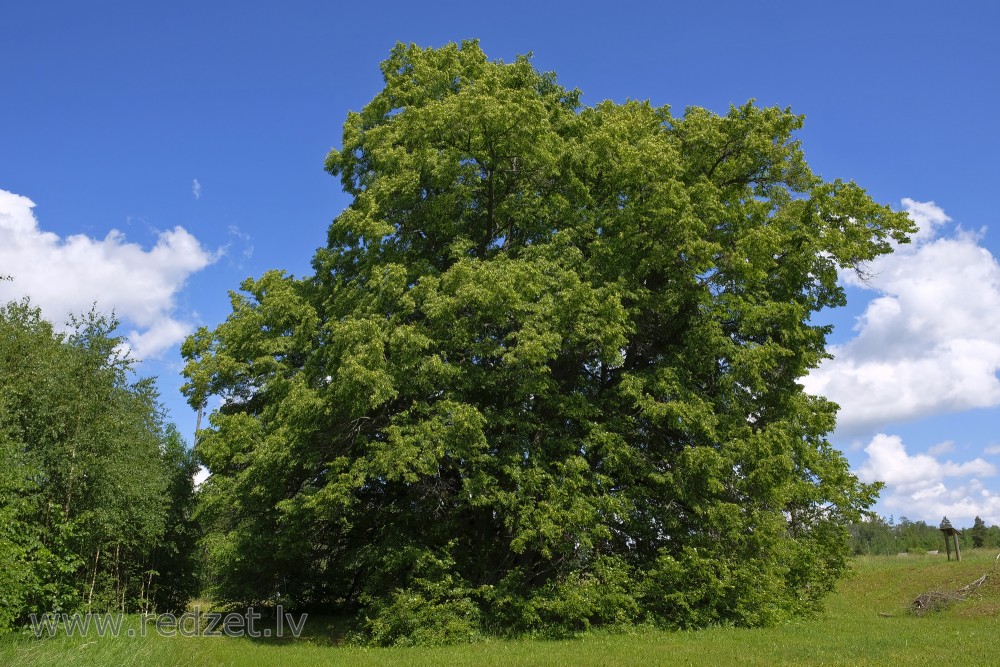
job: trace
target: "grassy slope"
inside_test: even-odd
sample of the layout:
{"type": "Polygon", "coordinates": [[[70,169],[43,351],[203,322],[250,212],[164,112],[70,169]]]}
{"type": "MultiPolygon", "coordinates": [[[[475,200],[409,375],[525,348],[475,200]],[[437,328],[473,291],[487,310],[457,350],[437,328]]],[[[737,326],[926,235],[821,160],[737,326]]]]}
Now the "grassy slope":
{"type": "Polygon", "coordinates": [[[688,633],[643,631],[625,635],[594,634],[580,640],[494,642],[430,649],[364,649],[332,647],[319,619],[306,623],[312,636],[287,643],[217,638],[60,638],[50,639],[17,638],[0,641],[0,664],[7,665],[248,665],[460,665],[617,665],[621,664],[724,665],[824,664],[828,665],[993,664],[1000,662],[1000,651],[991,642],[1000,630],[1000,565],[975,597],[945,611],[920,618],[907,614],[907,606],[918,594],[932,590],[953,591],[969,583],[991,568],[995,553],[971,552],[961,563],[947,562],[943,556],[880,557],[857,559],[855,575],[842,582],[823,616],[774,628],[754,630],[720,628],[688,633]]]}

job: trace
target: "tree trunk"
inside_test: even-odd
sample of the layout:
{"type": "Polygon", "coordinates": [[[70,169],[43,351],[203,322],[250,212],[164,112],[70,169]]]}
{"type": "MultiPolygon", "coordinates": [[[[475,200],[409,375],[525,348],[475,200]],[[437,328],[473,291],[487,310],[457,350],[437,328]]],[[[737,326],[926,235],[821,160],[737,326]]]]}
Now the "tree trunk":
{"type": "Polygon", "coordinates": [[[92,603],[92,599],[95,587],[101,548],[98,547],[95,555],[92,578],[87,600],[88,608],[92,603]]]}

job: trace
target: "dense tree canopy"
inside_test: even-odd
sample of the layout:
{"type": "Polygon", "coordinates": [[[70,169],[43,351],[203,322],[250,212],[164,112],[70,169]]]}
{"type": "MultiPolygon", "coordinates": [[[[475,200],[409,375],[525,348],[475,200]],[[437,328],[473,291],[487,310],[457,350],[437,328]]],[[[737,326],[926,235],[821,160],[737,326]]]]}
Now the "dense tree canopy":
{"type": "Polygon", "coordinates": [[[579,91],[565,89],[523,57],[510,64],[488,60],[475,41],[436,49],[398,45],[382,66],[386,88],[344,124],[343,143],[325,162],[354,200],[333,222],[310,277],[298,279],[276,270],[244,283],[227,320],[213,331],[201,330],[184,344],[191,405],[222,397],[197,448],[212,475],[204,490],[213,592],[230,601],[285,600],[287,604],[329,607],[356,614],[362,634],[378,643],[460,639],[480,633],[575,631],[593,624],[646,620],[679,628],[715,623],[764,624],[813,609],[846,565],[847,525],[872,503],[878,488],[860,483],[824,437],[835,424],[836,405],[805,393],[797,380],[824,359],[827,328],[811,322],[816,311],[845,303],[836,271],[861,267],[913,231],[907,217],[875,202],[854,182],[823,181],[809,170],[795,136],[803,117],[750,102],[722,116],[694,107],[680,116],[642,101],[582,106],[579,91]]]}
{"type": "Polygon", "coordinates": [[[151,379],[134,382],[129,378],[131,362],[119,352],[122,340],[112,335],[116,322],[92,314],[77,321],[70,335],[58,334],[27,301],[0,305],[0,632],[30,615],[84,608],[98,610],[177,609],[196,591],[197,580],[190,573],[196,539],[189,520],[193,496],[191,477],[193,461],[177,431],[164,422],[151,379]]]}

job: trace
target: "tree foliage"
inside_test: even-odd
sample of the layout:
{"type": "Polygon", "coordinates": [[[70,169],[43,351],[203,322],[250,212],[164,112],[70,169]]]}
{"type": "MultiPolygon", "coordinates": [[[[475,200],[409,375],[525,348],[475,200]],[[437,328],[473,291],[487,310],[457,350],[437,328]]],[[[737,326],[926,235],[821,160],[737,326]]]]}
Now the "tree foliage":
{"type": "Polygon", "coordinates": [[[379,643],[451,640],[480,633],[571,632],[599,624],[647,620],[673,627],[768,623],[814,609],[847,564],[847,524],[873,503],[878,486],[861,484],[824,437],[834,426],[836,405],[805,393],[797,380],[824,359],[827,328],[811,322],[816,311],[845,303],[836,271],[859,269],[913,231],[905,216],[875,202],[854,182],[824,181],[809,170],[795,134],[804,120],[786,109],[741,105],[722,116],[694,107],[679,116],[643,101],[582,106],[579,91],[566,89],[522,57],[511,63],[489,61],[474,41],[433,50],[398,44],[382,67],[386,87],[344,123],[342,148],[331,150],[325,165],[354,199],[329,227],[327,244],[313,258],[314,275],[298,279],[276,270],[244,283],[224,324],[199,331],[185,343],[187,394],[196,407],[213,394],[223,399],[197,449],[211,473],[201,511],[213,524],[207,539],[214,590],[223,599],[246,602],[279,598],[300,606],[323,605],[357,615],[361,634],[379,643]]]}
{"type": "Polygon", "coordinates": [[[111,334],[117,323],[94,314],[75,320],[69,335],[57,333],[27,301],[0,306],[0,632],[33,614],[68,611],[78,608],[109,609],[166,608],[193,593],[191,580],[157,577],[167,560],[182,562],[195,543],[178,539],[178,524],[187,525],[193,499],[190,484],[193,461],[176,431],[164,424],[151,379],[130,381],[130,362],[119,353],[121,340],[111,334]]]}
{"type": "Polygon", "coordinates": [[[974,520],[974,524],[970,531],[970,538],[974,547],[979,548],[983,547],[987,541],[988,531],[985,522],[981,517],[976,516],[974,520]]]}

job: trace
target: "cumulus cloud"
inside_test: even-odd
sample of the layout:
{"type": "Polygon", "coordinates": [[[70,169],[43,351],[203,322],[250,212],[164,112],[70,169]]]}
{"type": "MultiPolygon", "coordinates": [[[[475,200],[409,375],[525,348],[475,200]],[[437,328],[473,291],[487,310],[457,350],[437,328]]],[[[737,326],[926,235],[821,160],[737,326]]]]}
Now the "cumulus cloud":
{"type": "Polygon", "coordinates": [[[859,433],[891,423],[931,415],[1000,405],[1000,268],[995,257],[980,244],[981,237],[953,225],[945,212],[932,202],[918,202],[904,198],[903,207],[919,227],[912,243],[899,246],[894,254],[880,258],[870,265],[871,278],[864,283],[854,274],[843,274],[845,283],[877,292],[855,324],[856,335],[846,343],[829,348],[834,357],[802,380],[808,392],[826,396],[842,406],[837,429],[842,433],[859,433]]]}
{"type": "Polygon", "coordinates": [[[200,195],[201,193],[202,187],[198,179],[193,179],[192,186],[192,194],[196,200],[200,199],[200,195]]]}
{"type": "Polygon", "coordinates": [[[1000,523],[1000,496],[985,487],[981,479],[996,475],[997,467],[979,457],[965,462],[943,461],[931,454],[909,454],[901,438],[895,435],[877,434],[865,449],[868,458],[857,471],[858,477],[866,482],[883,481],[887,487],[882,494],[881,506],[889,513],[932,521],[948,515],[954,522],[971,524],[973,518],[978,515],[991,523],[1000,523]]]}
{"type": "Polygon", "coordinates": [[[942,463],[932,454],[908,454],[900,436],[881,434],[876,435],[865,449],[868,458],[858,471],[858,477],[864,481],[883,481],[888,485],[904,491],[924,491],[929,487],[937,484],[946,477],[977,476],[991,476],[996,474],[996,466],[980,458],[960,464],[949,461],[942,463]]]}
{"type": "Polygon", "coordinates": [[[933,239],[937,232],[937,228],[952,220],[940,207],[933,202],[919,202],[909,198],[903,198],[901,202],[908,215],[918,228],[916,233],[911,238],[911,243],[918,244],[933,239]]]}
{"type": "Polygon", "coordinates": [[[0,299],[8,300],[27,295],[42,309],[47,318],[59,325],[70,315],[88,311],[94,305],[102,312],[114,311],[129,332],[129,346],[138,358],[155,357],[184,338],[194,327],[176,318],[175,296],[190,276],[215,261],[219,255],[203,248],[197,239],[180,226],[159,233],[156,244],[149,250],[128,241],[120,231],[112,230],[103,240],[80,235],[61,236],[41,229],[32,211],[34,203],[26,197],[0,190],[0,272],[13,277],[13,281],[0,283],[0,299]]]}

